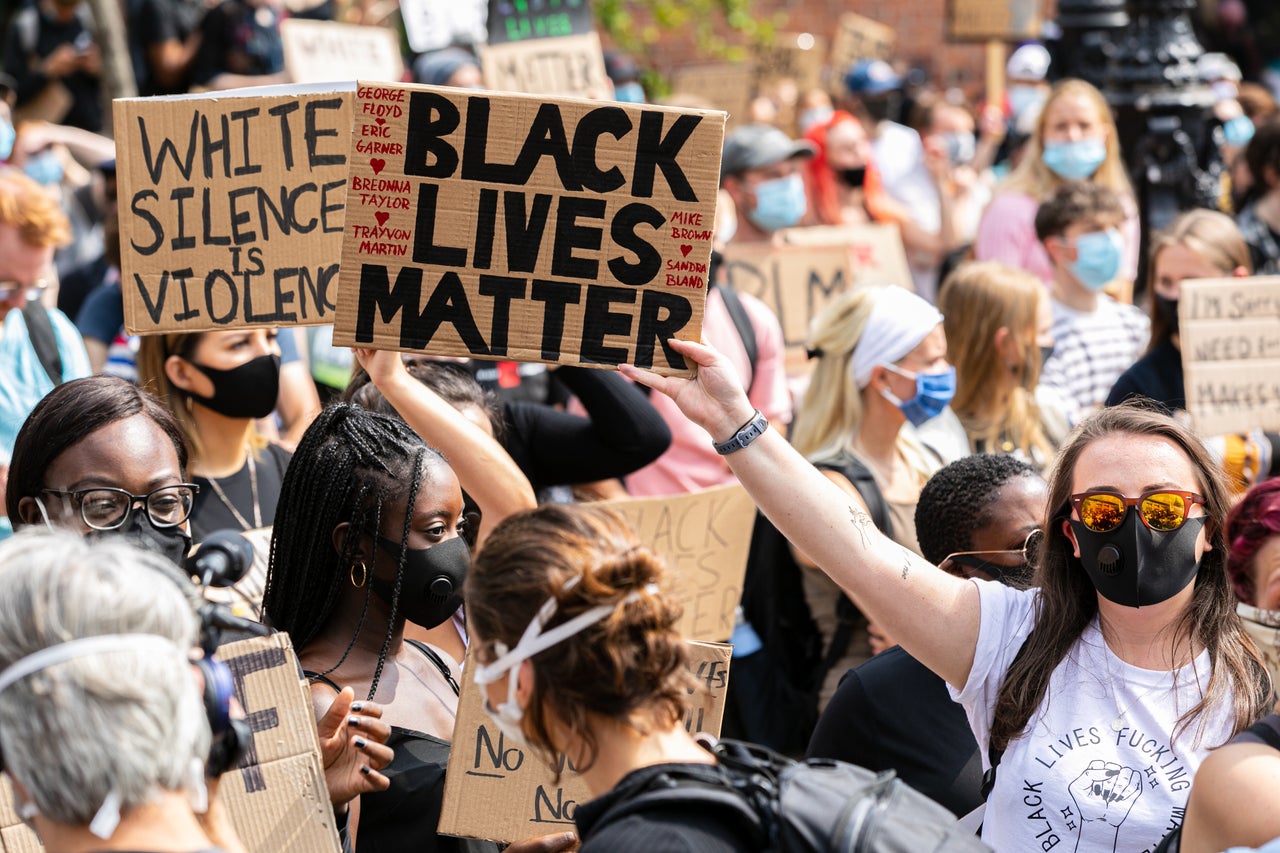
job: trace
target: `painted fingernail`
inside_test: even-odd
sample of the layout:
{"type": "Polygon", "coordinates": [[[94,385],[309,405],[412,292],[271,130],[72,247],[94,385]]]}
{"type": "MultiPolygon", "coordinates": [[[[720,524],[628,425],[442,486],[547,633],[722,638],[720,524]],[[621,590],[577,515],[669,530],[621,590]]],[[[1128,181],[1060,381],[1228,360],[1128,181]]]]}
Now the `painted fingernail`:
{"type": "Polygon", "coordinates": [[[367,740],[358,736],[354,741],[357,748],[364,749],[367,745],[367,740]]]}
{"type": "Polygon", "coordinates": [[[349,725],[353,727],[359,727],[361,724],[361,718],[357,716],[350,716],[349,719],[349,725]]]}
{"type": "Polygon", "coordinates": [[[355,713],[360,713],[363,709],[363,703],[358,701],[352,703],[351,707],[351,711],[355,713]]]}
{"type": "Polygon", "coordinates": [[[361,765],[360,772],[364,775],[368,776],[371,772],[370,766],[365,765],[361,765]]]}

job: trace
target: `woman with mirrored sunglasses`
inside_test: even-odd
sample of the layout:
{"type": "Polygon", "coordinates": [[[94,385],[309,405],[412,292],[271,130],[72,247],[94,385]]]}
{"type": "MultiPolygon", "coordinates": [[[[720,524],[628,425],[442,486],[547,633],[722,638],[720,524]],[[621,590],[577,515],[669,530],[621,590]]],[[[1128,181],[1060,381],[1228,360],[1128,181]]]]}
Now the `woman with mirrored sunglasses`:
{"type": "Polygon", "coordinates": [[[804,461],[775,430],[740,432],[753,415],[717,352],[697,343],[671,343],[699,366],[695,380],[662,377],[628,367],[625,373],[670,396],[720,443],[741,435],[728,463],[771,520],[915,656],[947,682],[953,696],[964,706],[987,768],[996,765],[982,829],[983,839],[998,851],[1040,850],[1050,837],[1080,852],[1152,849],[1181,818],[1191,781],[1204,755],[1256,721],[1274,701],[1270,678],[1255,647],[1245,637],[1225,572],[1222,530],[1228,500],[1220,471],[1195,434],[1167,416],[1129,405],[1102,410],[1085,419],[1064,444],[1051,476],[1045,532],[1031,591],[947,575],[879,534],[864,512],[804,461]]]}

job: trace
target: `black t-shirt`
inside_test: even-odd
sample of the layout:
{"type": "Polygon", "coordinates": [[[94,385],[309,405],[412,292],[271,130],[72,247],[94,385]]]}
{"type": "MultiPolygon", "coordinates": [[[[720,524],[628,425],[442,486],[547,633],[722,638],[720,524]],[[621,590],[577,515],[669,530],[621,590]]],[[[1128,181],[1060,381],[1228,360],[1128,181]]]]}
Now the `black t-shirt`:
{"type": "Polygon", "coordinates": [[[639,769],[628,774],[608,793],[579,806],[574,817],[581,843],[580,853],[724,853],[755,853],[762,845],[753,842],[739,812],[691,800],[688,805],[666,803],[603,821],[607,812],[630,797],[647,789],[657,777],[669,772],[681,774],[696,773],[705,768],[708,773],[719,772],[710,765],[686,764],[662,764],[639,769]]]}
{"type": "Polygon", "coordinates": [[[225,0],[207,12],[201,24],[202,40],[193,66],[192,79],[193,84],[206,85],[223,73],[251,76],[274,74],[284,70],[283,46],[278,27],[283,13],[267,6],[256,6],[237,0],[225,0]]]}
{"type": "Polygon", "coordinates": [[[1136,397],[1148,398],[1161,404],[1170,412],[1186,409],[1183,366],[1180,351],[1167,339],[1158,344],[1136,362],[1119,377],[1105,401],[1105,406],[1114,406],[1136,397]]]}
{"type": "MultiPolygon", "coordinates": [[[[205,476],[192,479],[201,488],[194,499],[191,520],[193,542],[197,544],[214,531],[228,529],[239,531],[254,528],[255,520],[252,479],[248,462],[234,474],[216,480],[217,489],[205,476]],[[250,527],[245,527],[226,504],[230,502],[250,527]]],[[[284,474],[291,457],[289,451],[272,443],[261,451],[254,465],[257,480],[258,502],[263,526],[272,526],[284,474]]]]}
{"type": "MultiPolygon", "coordinates": [[[[32,103],[52,79],[37,71],[37,66],[62,45],[72,45],[78,49],[87,49],[93,42],[86,15],[77,14],[66,22],[45,16],[39,7],[27,7],[14,16],[6,36],[2,54],[4,71],[14,77],[17,83],[17,107],[32,103]]],[[[99,76],[79,69],[59,80],[71,97],[70,109],[59,123],[96,132],[103,130],[103,114],[99,76]]]]}
{"type": "Polygon", "coordinates": [[[892,769],[907,784],[962,817],[983,802],[981,756],[962,707],[951,700],[944,681],[899,647],[894,647],[848,671],[819,720],[809,745],[807,756],[837,759],[877,771],[892,769]]]}

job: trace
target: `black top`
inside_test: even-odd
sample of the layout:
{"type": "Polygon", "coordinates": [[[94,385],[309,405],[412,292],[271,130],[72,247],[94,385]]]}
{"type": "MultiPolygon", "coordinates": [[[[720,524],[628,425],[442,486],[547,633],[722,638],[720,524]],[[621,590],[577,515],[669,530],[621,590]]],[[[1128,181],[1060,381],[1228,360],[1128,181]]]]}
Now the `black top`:
{"type": "Polygon", "coordinates": [[[1114,406],[1136,397],[1148,398],[1162,404],[1170,412],[1186,409],[1183,366],[1180,351],[1167,339],[1158,344],[1136,362],[1119,377],[1105,401],[1105,406],[1114,406]]]}
{"type": "Polygon", "coordinates": [[[636,387],[618,375],[608,371],[566,366],[554,371],[553,376],[580,400],[589,417],[578,416],[537,403],[509,402],[503,405],[506,432],[502,444],[537,491],[553,485],[585,483],[624,476],[649,464],[666,451],[672,440],[670,429],[645,395],[636,387]]]}
{"type": "Polygon", "coordinates": [[[721,853],[753,853],[761,847],[752,841],[739,812],[711,807],[705,802],[691,802],[686,806],[668,803],[625,814],[616,819],[606,819],[606,813],[629,798],[648,789],[657,777],[669,772],[677,772],[682,777],[705,769],[710,774],[719,773],[718,769],[709,765],[679,763],[649,766],[629,773],[609,792],[579,806],[574,817],[581,843],[580,853],[721,853]]]}
{"type": "Polygon", "coordinates": [[[202,38],[192,69],[192,83],[206,86],[222,73],[255,76],[279,73],[284,67],[283,47],[279,31],[279,21],[282,14],[265,5],[258,6],[239,0],[225,0],[207,12],[200,26],[202,38]]]}
{"type": "Polygon", "coordinates": [[[807,756],[836,759],[879,771],[893,769],[905,783],[961,817],[983,803],[981,758],[963,708],[951,700],[944,681],[899,647],[894,647],[848,671],[819,720],[808,748],[807,756]]]}
{"type": "Polygon", "coordinates": [[[1232,739],[1231,743],[1251,743],[1267,745],[1280,751],[1280,715],[1271,713],[1232,739]]]}
{"type": "MultiPolygon", "coordinates": [[[[22,107],[34,101],[53,80],[36,69],[61,45],[71,45],[81,51],[93,43],[86,13],[77,12],[68,22],[46,16],[38,5],[32,4],[13,16],[0,55],[3,59],[3,70],[16,80],[17,107],[22,107]]],[[[71,97],[70,107],[59,123],[96,132],[103,130],[103,116],[99,76],[83,70],[77,70],[64,77],[56,78],[71,97]]]]}
{"type": "MultiPolygon", "coordinates": [[[[244,466],[234,474],[217,480],[217,486],[250,526],[246,529],[230,510],[206,477],[196,477],[191,481],[201,487],[194,500],[191,516],[192,541],[197,544],[214,531],[226,529],[236,530],[251,529],[255,521],[252,485],[248,462],[244,466]]],[[[284,474],[292,454],[278,445],[269,444],[259,455],[255,463],[257,480],[258,500],[263,526],[272,526],[284,474]]]]}

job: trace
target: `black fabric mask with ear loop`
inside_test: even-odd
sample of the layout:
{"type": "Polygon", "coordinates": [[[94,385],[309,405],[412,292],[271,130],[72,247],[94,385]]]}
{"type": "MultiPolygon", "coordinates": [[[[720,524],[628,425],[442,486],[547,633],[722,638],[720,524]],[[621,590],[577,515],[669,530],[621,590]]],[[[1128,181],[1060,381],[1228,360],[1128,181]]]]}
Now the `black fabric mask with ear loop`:
{"type": "Polygon", "coordinates": [[[154,525],[145,509],[134,507],[128,525],[111,530],[93,530],[85,537],[92,540],[119,538],[145,550],[151,551],[159,554],[179,568],[183,567],[192,543],[191,537],[184,529],[182,525],[161,528],[154,525]]]}
{"type": "MultiPolygon", "coordinates": [[[[404,548],[404,568],[397,610],[409,621],[424,628],[433,628],[447,621],[462,604],[461,592],[471,560],[470,550],[465,539],[459,536],[425,549],[404,548]]],[[[390,606],[394,597],[394,585],[375,576],[369,582],[372,591],[390,606]]],[[[398,559],[402,550],[399,544],[380,535],[376,538],[381,546],[398,559]]]]}
{"type": "Polygon", "coordinates": [[[1136,511],[1130,509],[1120,527],[1104,533],[1091,531],[1080,521],[1068,518],[1079,545],[1080,561],[1098,593],[1107,599],[1122,606],[1137,607],[1159,604],[1182,591],[1196,576],[1199,564],[1195,556],[1196,540],[1206,521],[1206,517],[1187,518],[1181,526],[1171,531],[1152,531],[1140,520],[1136,511]]]}
{"type": "Polygon", "coordinates": [[[213,397],[206,397],[189,392],[185,392],[189,397],[207,408],[229,418],[248,418],[255,419],[265,417],[274,410],[279,391],[280,357],[276,355],[263,355],[231,369],[218,369],[199,364],[193,361],[189,362],[209,379],[214,388],[213,397]]]}

